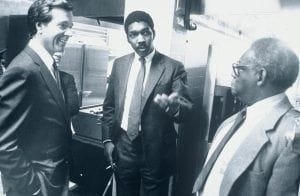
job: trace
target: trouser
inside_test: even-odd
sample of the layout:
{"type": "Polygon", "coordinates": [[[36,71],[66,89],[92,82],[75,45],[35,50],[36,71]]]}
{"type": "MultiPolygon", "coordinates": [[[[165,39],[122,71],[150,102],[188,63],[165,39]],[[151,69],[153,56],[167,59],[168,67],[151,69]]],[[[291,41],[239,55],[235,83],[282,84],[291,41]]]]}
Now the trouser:
{"type": "MultiPolygon", "coordinates": [[[[40,190],[37,196],[69,196],[69,191],[68,187],[69,181],[69,169],[64,168],[68,166],[67,165],[63,165],[60,167],[56,168],[57,171],[61,168],[63,170],[61,171],[62,172],[55,172],[59,174],[52,176],[52,180],[55,181],[58,177],[60,183],[54,185],[48,178],[45,174],[41,172],[37,172],[38,178],[40,179],[41,185],[40,190]]],[[[32,196],[32,194],[29,194],[15,190],[11,188],[6,192],[6,196],[32,196]]]]}
{"type": "Polygon", "coordinates": [[[117,192],[117,196],[139,196],[141,191],[143,191],[143,196],[168,196],[169,180],[169,176],[159,179],[151,175],[151,170],[147,166],[143,150],[140,135],[133,141],[130,140],[124,130],[120,130],[121,133],[119,137],[116,142],[115,147],[114,155],[117,167],[116,170],[117,192]]]}
{"type": "MultiPolygon", "coordinates": [[[[65,196],[69,196],[68,183],[67,181],[63,186],[61,193],[58,195],[56,193],[54,194],[48,193],[48,196],[65,196]]],[[[20,192],[10,189],[6,194],[6,196],[33,196],[30,194],[31,195],[27,195],[23,192],[20,192]]],[[[37,195],[38,196],[45,196],[42,192],[41,190],[37,195]]]]}

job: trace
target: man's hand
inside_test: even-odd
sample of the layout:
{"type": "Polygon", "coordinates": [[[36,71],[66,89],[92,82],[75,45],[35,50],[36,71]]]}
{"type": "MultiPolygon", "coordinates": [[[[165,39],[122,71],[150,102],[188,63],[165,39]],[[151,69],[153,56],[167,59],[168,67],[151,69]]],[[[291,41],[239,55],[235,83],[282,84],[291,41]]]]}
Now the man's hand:
{"type": "Polygon", "coordinates": [[[167,112],[171,111],[173,112],[177,112],[179,108],[179,98],[180,98],[177,92],[174,92],[169,95],[169,96],[165,94],[159,95],[161,94],[157,94],[154,99],[154,102],[158,104],[161,108],[167,112]]]}
{"type": "Polygon", "coordinates": [[[113,164],[112,153],[115,147],[116,146],[112,143],[114,142],[108,141],[110,142],[106,142],[104,145],[105,151],[105,156],[107,157],[107,161],[108,160],[110,165],[112,166],[113,164]]]}

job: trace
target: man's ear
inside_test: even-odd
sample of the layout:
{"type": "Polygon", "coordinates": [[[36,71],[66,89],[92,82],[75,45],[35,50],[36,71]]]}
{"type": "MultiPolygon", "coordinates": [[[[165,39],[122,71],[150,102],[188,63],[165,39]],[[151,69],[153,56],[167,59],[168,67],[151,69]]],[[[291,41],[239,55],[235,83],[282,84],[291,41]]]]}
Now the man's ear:
{"type": "Polygon", "coordinates": [[[126,34],[127,42],[130,43],[129,41],[129,37],[127,33],[126,34]]]}
{"type": "Polygon", "coordinates": [[[35,25],[37,30],[37,34],[42,34],[42,31],[43,27],[41,22],[37,22],[35,25]]]}
{"type": "Polygon", "coordinates": [[[262,85],[266,84],[267,76],[267,70],[264,68],[260,68],[260,69],[257,73],[257,84],[258,86],[262,86],[262,85]]]}
{"type": "Polygon", "coordinates": [[[154,29],[152,29],[153,33],[153,41],[156,35],[156,33],[154,29]]]}

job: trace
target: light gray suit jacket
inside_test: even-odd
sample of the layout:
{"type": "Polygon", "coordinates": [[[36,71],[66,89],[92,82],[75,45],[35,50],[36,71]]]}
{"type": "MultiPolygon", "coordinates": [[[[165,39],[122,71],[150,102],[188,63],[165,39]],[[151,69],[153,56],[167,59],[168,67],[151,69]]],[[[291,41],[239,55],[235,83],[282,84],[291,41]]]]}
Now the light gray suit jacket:
{"type": "MultiPolygon", "coordinates": [[[[244,143],[240,146],[230,162],[225,172],[223,180],[220,189],[220,196],[297,196],[299,187],[300,175],[300,154],[299,149],[293,148],[293,144],[298,143],[299,138],[290,139],[290,135],[295,133],[295,118],[300,117],[300,113],[298,111],[294,110],[289,101],[288,98],[286,98],[276,106],[265,119],[257,119],[260,121],[256,127],[252,130],[250,135],[246,138],[244,143]]],[[[234,115],[222,123],[218,131],[236,119],[237,115],[234,115]]]]}

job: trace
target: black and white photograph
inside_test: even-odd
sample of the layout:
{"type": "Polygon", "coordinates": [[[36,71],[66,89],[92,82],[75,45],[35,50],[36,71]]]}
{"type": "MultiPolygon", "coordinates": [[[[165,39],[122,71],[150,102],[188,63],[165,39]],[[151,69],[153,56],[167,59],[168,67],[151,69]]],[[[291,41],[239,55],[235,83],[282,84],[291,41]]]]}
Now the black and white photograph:
{"type": "Polygon", "coordinates": [[[299,74],[300,42],[300,0],[91,0],[0,0],[0,196],[300,196],[300,78],[299,74]]]}

